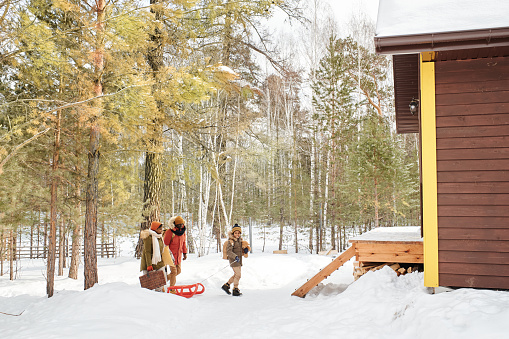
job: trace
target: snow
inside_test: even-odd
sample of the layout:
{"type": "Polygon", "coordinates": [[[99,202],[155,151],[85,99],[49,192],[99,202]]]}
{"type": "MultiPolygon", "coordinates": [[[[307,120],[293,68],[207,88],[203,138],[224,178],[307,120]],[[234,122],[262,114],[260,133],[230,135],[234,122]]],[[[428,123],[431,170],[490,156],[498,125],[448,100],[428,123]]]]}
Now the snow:
{"type": "MultiPolygon", "coordinates": [[[[139,288],[139,261],[127,255],[108,259],[98,258],[99,284],[83,292],[83,273],[82,267],[77,281],[67,278],[67,273],[55,279],[55,296],[46,298],[45,265],[43,260],[22,260],[18,279],[10,282],[8,273],[0,278],[0,312],[15,314],[23,312],[19,317],[0,313],[0,332],[3,339],[12,338],[166,338],[338,338],[346,335],[350,338],[507,338],[509,331],[509,291],[438,288],[436,295],[423,285],[423,273],[416,272],[398,277],[389,267],[369,273],[353,283],[353,260],[347,263],[302,298],[290,296],[295,290],[330,262],[333,258],[314,254],[271,254],[276,245],[275,241],[266,247],[271,251],[263,253],[260,246],[254,246],[254,251],[244,262],[240,284],[243,297],[228,296],[219,288],[233,274],[227,262],[216,253],[200,257],[191,254],[183,264],[183,270],[176,280],[178,284],[203,283],[206,292],[188,299],[174,295],[139,288]]],[[[128,241],[123,243],[121,253],[127,253],[128,241]]]]}
{"type": "Polygon", "coordinates": [[[240,76],[233,70],[229,67],[224,65],[221,65],[217,67],[217,71],[220,72],[227,73],[232,75],[236,77],[240,76]]]}
{"type": "Polygon", "coordinates": [[[352,238],[349,240],[364,241],[383,241],[414,242],[418,241],[422,242],[423,240],[419,226],[406,226],[402,227],[379,227],[367,232],[352,238]]]}
{"type": "Polygon", "coordinates": [[[509,27],[509,1],[505,0],[437,0],[419,1],[397,0],[381,0],[379,6],[376,34],[377,37],[407,35],[456,31],[509,27]]]}

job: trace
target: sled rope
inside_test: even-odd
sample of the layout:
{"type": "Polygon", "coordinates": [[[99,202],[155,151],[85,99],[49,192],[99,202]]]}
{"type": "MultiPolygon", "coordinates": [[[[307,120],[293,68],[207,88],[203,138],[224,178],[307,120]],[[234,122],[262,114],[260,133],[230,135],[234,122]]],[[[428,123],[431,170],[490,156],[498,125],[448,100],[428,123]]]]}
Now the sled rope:
{"type": "Polygon", "coordinates": [[[231,266],[231,264],[229,264],[227,265],[218,271],[214,273],[200,282],[201,283],[202,283],[218,273],[231,266]]]}
{"type": "Polygon", "coordinates": [[[21,313],[17,314],[13,314],[9,313],[1,312],[0,313],[3,314],[11,316],[20,316],[22,313],[23,315],[24,309],[21,313]]]}

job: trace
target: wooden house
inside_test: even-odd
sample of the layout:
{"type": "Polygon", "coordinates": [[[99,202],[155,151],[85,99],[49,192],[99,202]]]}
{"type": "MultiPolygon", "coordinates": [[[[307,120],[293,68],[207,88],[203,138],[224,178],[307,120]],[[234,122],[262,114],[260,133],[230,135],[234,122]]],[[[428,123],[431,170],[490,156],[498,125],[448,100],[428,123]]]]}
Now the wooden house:
{"type": "Polygon", "coordinates": [[[393,55],[394,82],[396,113],[396,126],[399,133],[420,133],[422,217],[425,286],[433,287],[440,286],[509,289],[509,1],[477,0],[431,0],[424,2],[385,0],[380,1],[375,42],[377,53],[393,55]]]}

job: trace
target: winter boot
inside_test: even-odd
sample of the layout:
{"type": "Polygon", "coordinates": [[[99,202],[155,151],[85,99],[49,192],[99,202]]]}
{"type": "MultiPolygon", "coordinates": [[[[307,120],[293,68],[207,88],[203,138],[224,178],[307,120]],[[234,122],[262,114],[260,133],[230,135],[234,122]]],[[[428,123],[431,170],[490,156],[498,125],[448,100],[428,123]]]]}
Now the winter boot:
{"type": "Polygon", "coordinates": [[[234,288],[233,290],[233,294],[231,295],[236,296],[241,296],[242,294],[238,288],[234,288]]]}
{"type": "Polygon", "coordinates": [[[223,290],[229,295],[231,294],[230,289],[230,285],[229,283],[225,283],[222,287],[223,290]]]}

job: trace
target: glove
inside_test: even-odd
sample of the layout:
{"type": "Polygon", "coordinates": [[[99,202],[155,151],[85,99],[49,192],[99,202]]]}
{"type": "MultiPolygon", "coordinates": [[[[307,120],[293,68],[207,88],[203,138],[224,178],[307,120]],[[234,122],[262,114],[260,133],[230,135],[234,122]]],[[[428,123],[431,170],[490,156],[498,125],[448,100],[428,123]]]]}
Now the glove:
{"type": "Polygon", "coordinates": [[[243,251],[246,255],[249,251],[247,247],[243,249],[243,251]]]}
{"type": "Polygon", "coordinates": [[[147,267],[147,271],[153,271],[153,269],[152,265],[147,267]]]}
{"type": "Polygon", "coordinates": [[[236,256],[235,259],[236,262],[240,262],[240,260],[238,256],[236,256]]]}

